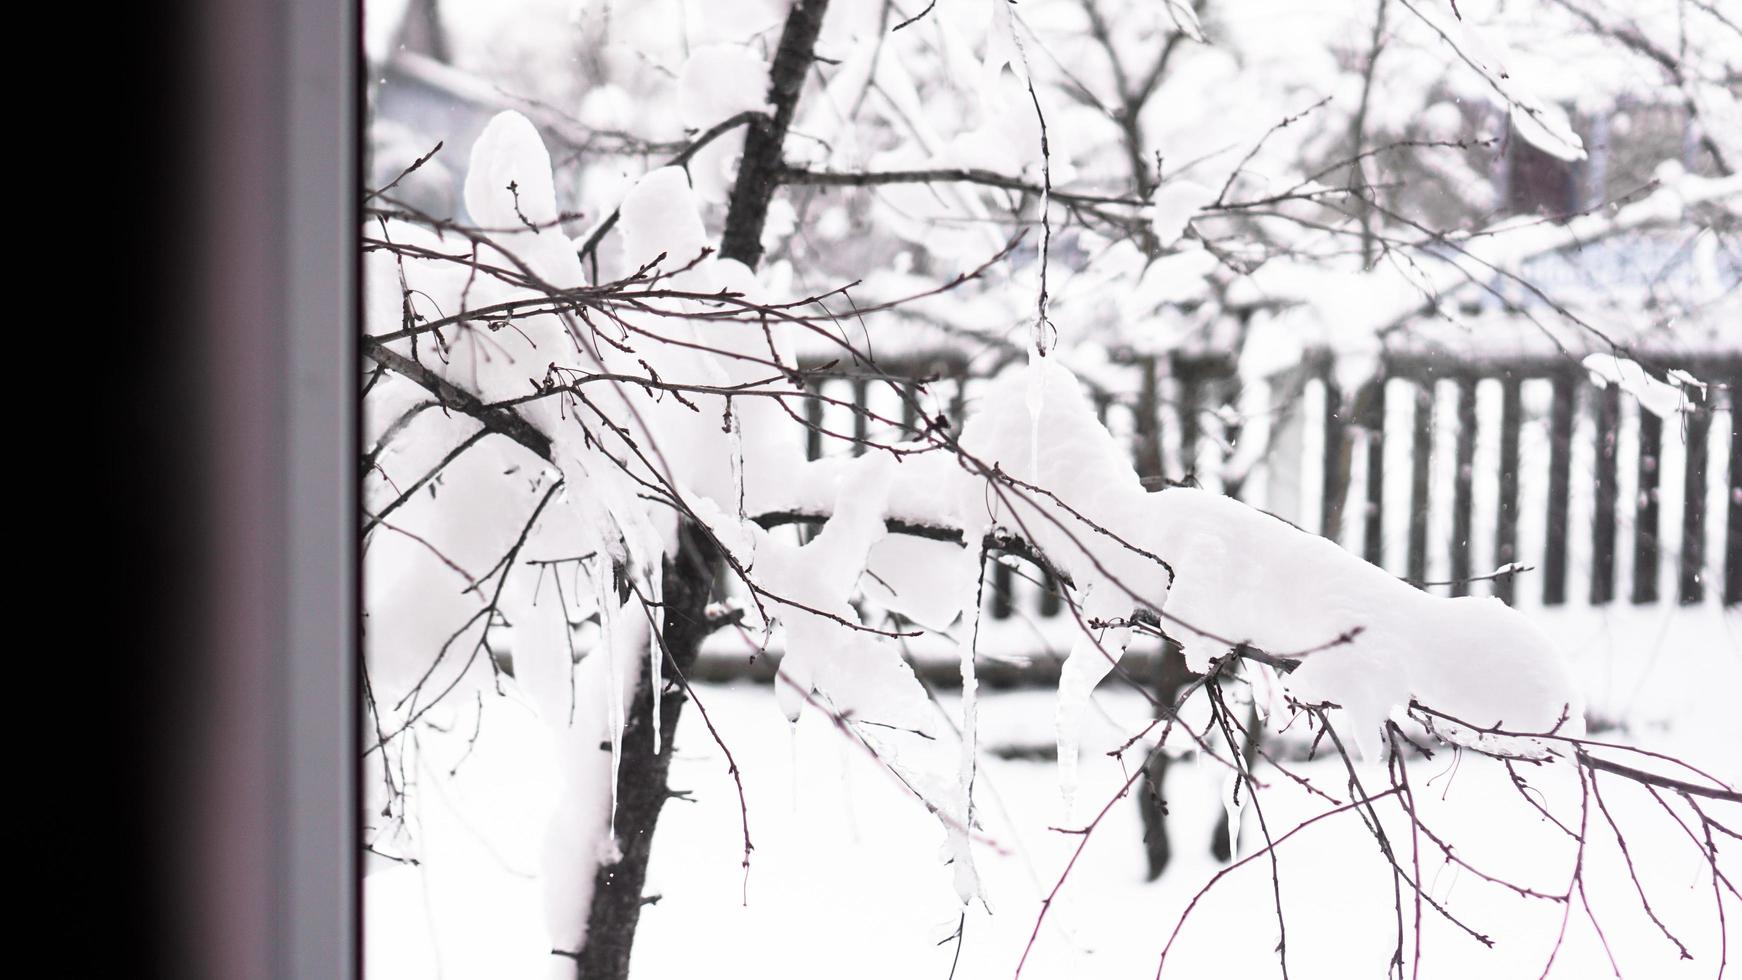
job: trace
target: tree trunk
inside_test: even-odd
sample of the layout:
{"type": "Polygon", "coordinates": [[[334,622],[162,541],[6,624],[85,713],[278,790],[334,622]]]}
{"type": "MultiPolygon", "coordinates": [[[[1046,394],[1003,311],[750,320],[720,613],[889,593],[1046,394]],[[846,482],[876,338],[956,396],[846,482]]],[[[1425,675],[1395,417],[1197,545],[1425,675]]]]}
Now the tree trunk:
{"type": "MultiPolygon", "coordinates": [[[[1167,832],[1168,810],[1165,798],[1165,780],[1172,761],[1165,752],[1155,751],[1147,761],[1137,796],[1143,827],[1148,880],[1153,881],[1160,877],[1171,860],[1171,844],[1167,832]]],[[[1154,691],[1159,703],[1170,707],[1158,709],[1158,716],[1164,718],[1176,701],[1182,688],[1198,676],[1187,668],[1181,648],[1171,640],[1165,643],[1154,691]]],[[[1226,863],[1232,856],[1228,814],[1224,808],[1210,841],[1210,851],[1215,860],[1226,863]]],[[[1255,705],[1249,710],[1246,726],[1248,736],[1242,741],[1241,752],[1248,773],[1256,760],[1260,733],[1258,716],[1255,705]]]]}
{"type": "Polygon", "coordinates": [[[753,125],[747,133],[722,236],[721,257],[740,261],[754,269],[763,253],[761,238],[765,225],[767,210],[784,168],[783,146],[805,79],[814,63],[816,42],[829,0],[796,0],[787,18],[770,72],[769,100],[774,110],[767,121],[753,125]]]}
{"type": "MultiPolygon", "coordinates": [[[[1227,808],[1223,808],[1211,840],[1211,854],[1217,862],[1227,863],[1233,858],[1233,843],[1239,831],[1238,827],[1230,828],[1230,818],[1227,808]]],[[[1249,774],[1256,761],[1259,744],[1258,739],[1262,737],[1259,727],[1259,718],[1256,705],[1249,707],[1246,724],[1246,737],[1242,740],[1241,753],[1245,771],[1249,774]]]]}
{"type": "MultiPolygon", "coordinates": [[[[626,721],[619,772],[617,822],[621,835],[622,859],[598,870],[589,916],[587,938],[577,962],[579,980],[626,980],[655,828],[665,798],[673,739],[684,699],[680,689],[655,693],[644,675],[626,721]],[[652,751],[652,698],[661,697],[661,752],[652,751]]],[[[782,174],[784,141],[804,83],[814,61],[814,47],[829,0],[796,0],[785,23],[770,74],[771,118],[750,128],[729,206],[719,255],[755,267],[760,259],[768,206],[782,174]]],[[[677,551],[665,567],[663,638],[666,652],[679,672],[688,672],[709,629],[705,613],[714,577],[714,549],[704,535],[686,526],[677,551]]]]}
{"type": "MultiPolygon", "coordinates": [[[[1166,820],[1168,812],[1164,794],[1166,776],[1171,760],[1165,752],[1158,750],[1147,761],[1137,797],[1144,830],[1144,842],[1147,861],[1147,880],[1153,881],[1163,873],[1171,858],[1171,846],[1167,832],[1166,820]]],[[[1175,642],[1168,640],[1164,644],[1154,691],[1159,705],[1167,706],[1158,710],[1158,716],[1165,717],[1162,712],[1171,711],[1181,688],[1195,676],[1186,666],[1182,650],[1175,642]]]]}
{"type": "MultiPolygon", "coordinates": [[[[621,860],[600,867],[596,875],[585,944],[578,959],[578,976],[584,980],[624,980],[628,975],[633,940],[643,903],[643,891],[654,832],[668,792],[667,781],[675,732],[685,698],[679,685],[660,693],[652,690],[649,673],[644,671],[629,713],[621,747],[616,823],[620,830],[621,860]],[[661,697],[660,752],[652,751],[652,698],[661,697]]],[[[664,648],[677,672],[688,673],[710,628],[705,612],[714,579],[710,546],[700,534],[685,530],[677,557],[667,562],[664,572],[664,648]]]]}

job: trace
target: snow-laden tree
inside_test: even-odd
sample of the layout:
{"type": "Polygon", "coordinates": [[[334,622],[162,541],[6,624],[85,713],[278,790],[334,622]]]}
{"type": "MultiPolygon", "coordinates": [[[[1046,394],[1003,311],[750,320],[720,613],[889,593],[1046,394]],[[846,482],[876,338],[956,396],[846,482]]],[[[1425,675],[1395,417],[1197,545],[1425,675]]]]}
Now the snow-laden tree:
{"type": "MultiPolygon", "coordinates": [[[[1111,348],[1150,354],[1221,329],[1256,372],[1313,343],[1330,346],[1355,382],[1387,341],[1462,288],[1518,280],[1531,256],[1644,227],[1735,220],[1737,24],[1718,6],[1683,1],[1648,15],[1569,0],[1498,8],[1391,0],[1365,5],[1065,2],[907,5],[803,1],[716,5],[676,30],[662,4],[584,8],[577,21],[595,86],[577,93],[554,84],[541,100],[579,100],[578,118],[545,127],[611,133],[615,151],[553,157],[532,105],[494,117],[462,160],[464,220],[423,212],[399,193],[425,175],[427,157],[367,197],[365,549],[371,848],[417,855],[415,792],[405,764],[421,726],[452,721],[451,706],[523,698],[549,727],[564,781],[542,868],[554,970],[591,977],[625,976],[678,713],[704,709],[685,677],[708,633],[727,626],[782,641],[773,711],[821,710],[891,770],[940,824],[947,875],[964,905],[977,898],[975,633],[988,562],[1019,558],[1056,580],[1080,633],[1063,668],[1055,713],[1061,792],[1073,799],[1084,710],[1136,635],[1176,642],[1186,674],[1155,706],[1155,723],[1130,735],[1131,790],[1153,759],[1187,745],[1227,768],[1230,813],[1252,808],[1270,861],[1296,829],[1267,823],[1249,727],[1308,726],[1347,763],[1348,786],[1316,788],[1331,816],[1366,822],[1395,884],[1397,973],[1418,953],[1423,908],[1476,933],[1424,887],[1421,850],[1515,889],[1503,869],[1476,869],[1417,814],[1410,753],[1443,744],[1506,768],[1527,800],[1534,772],[1573,770],[1581,791],[1573,814],[1542,812],[1582,843],[1605,781],[1628,780],[1655,794],[1706,860],[1720,919],[1728,890],[1714,835],[1735,837],[1737,793],[1720,780],[1645,750],[1585,739],[1579,688],[1550,639],[1497,599],[1428,596],[1323,540],[1231,499],[1187,486],[1151,492],[1097,416],[1083,384],[1111,348]],[[1653,167],[1654,183],[1564,223],[1494,217],[1487,204],[1445,201],[1425,185],[1484,186],[1485,152],[1511,138],[1562,161],[1586,154],[1561,104],[1639,90],[1613,66],[1633,65],[1696,126],[1695,168],[1653,167]],[[885,373],[887,321],[1007,351],[1009,368],[962,419],[921,380],[885,373]],[[818,426],[804,411],[810,384],[846,372],[887,385],[918,423],[899,443],[818,426]],[[953,624],[964,640],[959,738],[941,739],[935,712],[893,640],[953,624]],[[807,462],[806,430],[865,451],[807,462]],[[1410,839],[1388,832],[1379,810],[1402,811],[1410,839]],[[901,619],[868,619],[865,595],[901,619]],[[1188,703],[1207,711],[1207,725],[1181,722],[1188,703]]],[[[1582,310],[1554,303],[1539,327],[1559,347],[1623,357],[1643,387],[1666,380],[1648,355],[1582,310]]],[[[1085,845],[1114,801],[1084,801],[1077,833],[1085,845]]],[[[1560,902],[1569,914],[1584,885],[1583,843],[1560,902]]],[[[1287,973],[1287,922],[1277,878],[1278,961],[1287,973]]],[[[752,863],[753,814],[741,805],[745,873],[752,863]]]]}

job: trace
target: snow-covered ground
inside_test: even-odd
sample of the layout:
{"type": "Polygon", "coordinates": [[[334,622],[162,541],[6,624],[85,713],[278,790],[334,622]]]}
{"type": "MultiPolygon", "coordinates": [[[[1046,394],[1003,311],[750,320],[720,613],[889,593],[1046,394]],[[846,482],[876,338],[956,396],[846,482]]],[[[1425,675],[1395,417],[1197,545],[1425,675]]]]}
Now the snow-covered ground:
{"type": "MultiPolygon", "coordinates": [[[[1126,779],[1120,763],[1104,754],[1146,721],[1145,701],[1104,684],[1085,735],[1077,815],[1064,814],[1053,761],[1000,750],[1051,749],[1054,694],[1047,690],[982,693],[977,798],[984,839],[974,850],[986,900],[962,914],[945,860],[944,829],[865,749],[813,709],[789,726],[766,686],[702,685],[696,691],[741,766],[754,853],[745,879],[739,800],[724,759],[693,709],[684,711],[670,783],[685,796],[668,803],[659,827],[633,969],[637,977],[961,977],[1013,977],[1049,891],[1081,838],[1050,827],[1081,827],[1126,779]]],[[[476,704],[457,704],[444,734],[423,733],[413,776],[423,864],[376,862],[365,884],[366,974],[370,978],[544,976],[551,966],[537,869],[558,780],[544,725],[511,695],[477,719],[476,704]]],[[[1695,607],[1535,613],[1576,662],[1594,715],[1629,726],[1607,736],[1675,753],[1733,784],[1742,782],[1742,612],[1695,607]]],[[[1136,801],[1119,799],[1094,832],[1033,944],[1024,977],[1150,977],[1183,909],[1221,867],[1208,854],[1227,770],[1189,760],[1174,767],[1166,788],[1175,860],[1161,880],[1147,884],[1136,801]]],[[[1624,977],[1710,977],[1718,974],[1719,932],[1711,877],[1686,835],[1642,789],[1604,778],[1603,800],[1622,829],[1651,907],[1694,957],[1685,962],[1642,911],[1613,835],[1593,810],[1585,859],[1588,900],[1624,977]]],[[[1278,849],[1290,977],[1382,977],[1397,937],[1390,875],[1374,841],[1351,812],[1304,828],[1278,849]]],[[[1571,842],[1520,799],[1496,763],[1443,751],[1408,768],[1424,818],[1475,866],[1545,892],[1563,891],[1574,855],[1571,842]]],[[[1561,926],[1562,904],[1520,896],[1444,865],[1431,843],[1420,856],[1430,894],[1496,945],[1490,950],[1425,908],[1421,977],[1539,977],[1561,926]]],[[[1228,875],[1197,905],[1167,960],[1164,977],[1276,976],[1278,930],[1268,857],[1260,856],[1228,875]]],[[[1612,976],[1602,945],[1576,897],[1553,978],[1612,976]]],[[[1261,764],[1264,816],[1276,835],[1331,807],[1261,764]]],[[[1529,775],[1562,820],[1578,820],[1578,778],[1568,767],[1529,775]]],[[[1297,770],[1346,800],[1339,761],[1308,762],[1297,770]]],[[[1393,800],[1378,805],[1407,862],[1408,823],[1393,800]]],[[[1730,956],[1742,956],[1742,902],[1727,902],[1730,956]]],[[[1263,840],[1249,807],[1239,853],[1252,854],[1263,840]]],[[[1742,860],[1733,846],[1719,858],[1732,880],[1742,879],[1742,860]]],[[[1742,825],[1742,808],[1714,803],[1712,814],[1742,825]]],[[[946,692],[939,708],[955,718],[960,704],[946,692]]],[[[1405,933],[1415,915],[1405,891],[1405,933]]],[[[1376,766],[1362,776],[1383,786],[1376,766]]]]}

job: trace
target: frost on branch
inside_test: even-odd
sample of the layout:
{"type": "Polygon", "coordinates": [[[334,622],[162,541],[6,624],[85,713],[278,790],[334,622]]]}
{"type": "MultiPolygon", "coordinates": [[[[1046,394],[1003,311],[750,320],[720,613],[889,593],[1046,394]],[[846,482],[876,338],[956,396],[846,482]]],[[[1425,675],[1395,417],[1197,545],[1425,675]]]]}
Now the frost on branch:
{"type": "MultiPolygon", "coordinates": [[[[862,508],[870,500],[884,500],[885,517],[961,528],[966,541],[996,529],[1022,540],[1066,579],[1082,631],[1061,673],[1057,722],[1062,785],[1068,797],[1074,785],[1078,730],[1090,693],[1119,661],[1135,623],[1148,616],[1182,644],[1190,669],[1201,672],[1242,643],[1300,663],[1282,682],[1302,702],[1339,706],[1331,716],[1366,757],[1377,756],[1386,721],[1402,718],[1412,699],[1470,723],[1521,733],[1577,734],[1580,700],[1568,668],[1539,628],[1495,598],[1442,598],[1423,593],[1325,540],[1219,494],[1185,487],[1147,493],[1069,371],[1047,358],[1008,374],[990,388],[964,426],[960,462],[934,454],[898,462],[885,456],[860,457],[840,480],[856,490],[834,521],[865,519],[868,534],[878,534],[862,508]]],[[[836,561],[844,555],[832,548],[817,554],[836,561]]],[[[865,554],[855,538],[851,556],[865,554]]]]}
{"type": "MultiPolygon", "coordinates": [[[[563,772],[545,879],[553,944],[562,950],[580,947],[596,869],[616,858],[613,817],[626,709],[646,670],[653,691],[662,686],[662,649],[649,628],[663,597],[662,563],[675,547],[678,515],[669,502],[650,498],[646,488],[665,486],[728,541],[742,538],[743,504],[783,471],[778,458],[799,451],[781,443],[769,398],[731,405],[718,395],[677,396],[653,386],[575,383],[610,376],[719,387],[768,380],[768,370],[748,359],[777,360],[785,343],[777,328],[728,331],[699,350],[695,324],[679,315],[587,322],[582,305],[564,298],[588,286],[574,243],[559,229],[548,153],[534,127],[516,112],[494,118],[472,149],[465,198],[478,234],[425,230],[409,223],[383,222],[379,239],[394,246],[369,255],[370,327],[387,349],[485,404],[506,404],[549,441],[550,466],[529,466],[526,453],[464,414],[406,395],[371,398],[371,427],[383,434],[397,423],[417,426],[420,439],[392,442],[392,453],[426,453],[429,460],[395,459],[404,470],[423,471],[458,446],[425,493],[408,495],[367,546],[371,618],[369,659],[384,742],[419,719],[427,705],[487,683],[521,690],[551,727],[563,772]],[[499,619],[514,630],[515,678],[498,677],[486,630],[499,619]],[[499,321],[483,316],[429,329],[456,310],[502,310],[499,321]],[[598,642],[578,650],[571,628],[587,620],[598,624],[598,642]],[[722,418],[748,429],[741,437],[722,433],[722,418]]],[[[622,230],[627,249],[692,295],[741,295],[755,284],[742,265],[704,258],[705,232],[682,171],[667,169],[644,176],[623,203],[622,230]]],[[[370,512],[384,513],[398,487],[371,485],[370,512]]],[[[393,396],[410,382],[390,374],[381,392],[393,396]]],[[[675,300],[669,313],[693,312],[698,300],[675,300]]]]}
{"type": "Polygon", "coordinates": [[[867,596],[883,607],[925,627],[940,630],[948,628],[960,614],[972,620],[978,573],[976,550],[951,543],[907,535],[888,535],[871,548],[861,583],[867,596]]]}
{"type": "Polygon", "coordinates": [[[885,537],[886,500],[894,469],[884,457],[858,457],[838,472],[831,517],[812,540],[802,545],[785,544],[764,532],[758,535],[754,567],[759,585],[781,598],[771,613],[785,627],[786,651],[780,667],[784,679],[775,692],[788,718],[795,720],[812,688],[824,693],[837,711],[883,725],[926,732],[932,727],[931,712],[909,668],[892,648],[874,635],[854,628],[860,615],[850,606],[872,547],[885,537]]]}
{"type": "MultiPolygon", "coordinates": [[[[771,252],[765,275],[709,255],[744,140],[745,115],[767,110],[773,35],[733,22],[732,36],[669,30],[660,13],[618,12],[657,29],[659,49],[637,51],[673,106],[605,84],[585,96],[581,116],[644,161],[683,144],[668,166],[637,177],[586,137],[556,182],[538,129],[514,112],[496,117],[472,151],[463,224],[417,216],[385,187],[369,210],[371,355],[388,353],[368,380],[372,459],[419,481],[370,480],[370,704],[384,744],[453,695],[524,696],[558,744],[560,801],[543,876],[556,952],[582,947],[591,889],[639,901],[640,879],[610,872],[637,866],[633,790],[665,781],[639,778],[640,725],[651,711],[657,753],[662,699],[697,698],[661,656],[666,593],[697,599],[709,581],[694,552],[728,565],[716,587],[734,590],[732,623],[784,655],[775,696],[788,715],[814,708],[866,748],[939,818],[959,898],[975,896],[976,649],[985,562],[1032,562],[1063,590],[1078,631],[1061,675],[1056,712],[1061,784],[1073,792],[1085,709],[1136,637],[1166,634],[1205,678],[1173,690],[1203,694],[1232,760],[1224,788],[1229,852],[1238,851],[1241,814],[1266,820],[1252,767],[1260,747],[1222,699],[1234,665],[1262,704],[1284,687],[1313,726],[1371,756],[1388,744],[1397,784],[1359,801],[1395,870],[1373,804],[1395,798],[1418,824],[1399,744],[1423,733],[1507,759],[1574,758],[1586,775],[1638,776],[1570,738],[1581,717],[1568,675],[1542,635],[1494,600],[1429,598],[1317,538],[1231,500],[1186,488],[1147,493],[1064,364],[1119,399],[1116,361],[1184,355],[1238,313],[1241,376],[1255,381],[1302,365],[1309,346],[1330,352],[1345,396],[1374,377],[1391,342],[1541,258],[1600,238],[1737,209],[1737,180],[1659,171],[1655,186],[1566,220],[1416,222],[1409,185],[1419,169],[1487,196],[1474,151],[1504,113],[1518,137],[1566,160],[1583,156],[1547,63],[1567,54],[1503,28],[1488,43],[1460,21],[1496,23],[1488,11],[1380,2],[1367,53],[1345,43],[1374,11],[1331,17],[1268,3],[1215,7],[1215,48],[1172,43],[1205,40],[1190,2],[1149,3],[1078,40],[1111,70],[1062,79],[1051,36],[1078,19],[996,1],[920,13],[892,29],[889,7],[833,5],[860,26],[826,33],[788,144],[745,172],[784,189],[754,230],[768,243],[804,221],[805,241],[771,252]],[[873,359],[935,343],[871,318],[900,305],[951,344],[1040,354],[978,401],[959,437],[953,409],[900,446],[860,439],[861,458],[802,461],[803,412],[838,375],[903,397],[926,379],[886,376],[873,359]],[[949,744],[898,643],[915,627],[954,631],[962,656],[961,742],[949,744]],[[1040,321],[1065,330],[1018,339],[1051,254],[1059,274],[1040,321]],[[1422,99],[1368,101],[1366,92],[1426,87],[1438,113],[1415,120],[1422,99]],[[592,233],[576,240],[559,200],[587,210],[592,233]],[[487,423],[497,409],[525,422],[530,442],[487,423]],[[952,261],[971,257],[981,270],[936,290],[952,261]],[[779,296],[793,282],[842,288],[796,301],[779,296]],[[1007,231],[1040,218],[1043,234],[1022,247],[1007,231]],[[809,334],[803,368],[786,332],[809,334]]],[[[1612,343],[1591,367],[1669,414],[1678,395],[1612,343]]],[[[1264,459],[1270,401],[1252,401],[1229,477],[1264,459]]],[[[1574,300],[1543,331],[1547,341],[1611,326],[1574,300]]],[[[1711,156],[1738,130],[1702,103],[1711,156]]],[[[738,781],[748,868],[751,817],[738,781]]],[[[1704,101],[1690,70],[1681,94],[1704,101]]]]}
{"type": "Polygon", "coordinates": [[[1516,75],[1517,70],[1498,35],[1461,17],[1447,17],[1433,8],[1408,4],[1407,9],[1423,20],[1481,76],[1505,104],[1515,131],[1529,143],[1546,153],[1566,161],[1582,161],[1587,155],[1582,139],[1573,129],[1565,110],[1539,97],[1526,81],[1516,75]]]}
{"type": "MultiPolygon", "coordinates": [[[[1537,626],[1495,598],[1441,598],[1419,591],[1327,541],[1220,494],[1185,487],[1146,494],[1068,371],[1050,363],[1037,461],[1030,461],[1022,379],[1006,377],[985,400],[962,437],[965,450],[1010,474],[1034,472],[1039,493],[985,491],[999,502],[990,519],[1022,533],[1073,580],[1085,624],[1129,619],[1147,607],[1163,614],[1163,628],[1183,645],[1189,668],[1200,672],[1240,642],[1301,662],[1282,681],[1295,697],[1307,703],[1333,703],[1345,710],[1331,714],[1370,759],[1378,753],[1384,722],[1401,715],[1412,699],[1476,724],[1523,732],[1576,734],[1581,704],[1568,667],[1537,626]]],[[[1078,717],[1089,693],[1118,659],[1126,639],[1123,628],[1089,629],[1073,650],[1061,678],[1059,717],[1060,760],[1068,790],[1078,717]]]]}
{"type": "MultiPolygon", "coordinates": [[[[401,605],[371,597],[374,614],[441,629],[394,628],[417,664],[456,620],[478,623],[450,664],[479,664],[486,620],[499,612],[515,628],[515,679],[553,731],[563,782],[545,876],[555,948],[581,946],[596,869],[616,859],[613,819],[626,707],[645,675],[655,691],[663,685],[662,649],[652,632],[680,519],[704,529],[748,592],[746,627],[783,632],[778,702],[790,718],[811,703],[833,713],[940,818],[961,899],[973,897],[973,649],[964,647],[963,751],[936,746],[936,714],[883,624],[864,619],[861,596],[930,629],[973,616],[985,545],[1036,559],[1063,585],[1080,633],[1061,672],[1056,718],[1062,791],[1073,794],[1083,711],[1137,632],[1163,632],[1181,642],[1190,669],[1206,673],[1228,654],[1256,648],[1299,665],[1279,681],[1302,703],[1339,707],[1327,715],[1366,756],[1377,755],[1385,727],[1415,702],[1472,726],[1573,735],[1580,710],[1568,672],[1539,631],[1495,599],[1429,597],[1322,539],[1223,496],[1187,488],[1148,493],[1071,372],[1050,356],[1008,372],[973,407],[958,441],[939,429],[893,451],[804,463],[786,400],[800,397],[786,318],[736,315],[771,300],[747,267],[711,256],[699,197],[681,168],[645,174],[624,198],[619,222],[626,284],[661,294],[603,317],[565,298],[588,286],[573,243],[558,227],[548,154],[528,121],[509,112],[494,119],[473,150],[466,204],[490,235],[481,241],[389,224],[382,235],[409,248],[371,257],[372,323],[395,351],[487,403],[508,403],[550,440],[550,468],[528,473],[526,501],[474,500],[460,539],[431,504],[394,516],[412,536],[375,538],[371,564],[396,554],[424,571],[370,577],[414,589],[401,605]],[[447,310],[514,307],[509,322],[418,331],[447,310]],[[757,521],[779,513],[822,523],[804,544],[757,521]],[[461,573],[418,549],[418,537],[469,547],[461,573]],[[563,594],[523,559],[570,561],[563,594]],[[600,629],[591,649],[576,650],[572,624],[592,620],[600,629]],[[475,256],[502,274],[473,277],[456,257],[475,256]]],[[[443,478],[444,509],[503,473],[509,454],[495,438],[443,478]]],[[[478,433],[473,419],[432,411],[425,445],[456,444],[478,433]]],[[[1434,733],[1491,752],[1507,747],[1448,720],[1434,733]]],[[[371,665],[389,667],[395,658],[372,646],[371,665]]]]}
{"type": "Polygon", "coordinates": [[[1581,363],[1600,387],[1615,384],[1634,398],[1643,409],[1661,418],[1674,418],[1682,409],[1686,401],[1682,389],[1671,383],[1659,380],[1651,375],[1637,362],[1614,354],[1594,353],[1585,357],[1581,363]]]}
{"type": "Polygon", "coordinates": [[[1171,247],[1184,235],[1191,220],[1196,217],[1201,209],[1213,203],[1218,196],[1215,190],[1198,183],[1186,180],[1173,180],[1157,188],[1152,201],[1151,226],[1158,243],[1164,247],[1171,247]]]}

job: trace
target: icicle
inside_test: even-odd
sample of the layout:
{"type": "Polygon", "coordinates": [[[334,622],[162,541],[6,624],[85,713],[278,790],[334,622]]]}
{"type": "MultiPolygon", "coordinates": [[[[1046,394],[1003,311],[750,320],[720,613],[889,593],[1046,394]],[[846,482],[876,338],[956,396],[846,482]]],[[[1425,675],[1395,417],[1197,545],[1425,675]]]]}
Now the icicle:
{"type": "Polygon", "coordinates": [[[1096,676],[1091,662],[1099,657],[1093,638],[1084,635],[1076,641],[1061,670],[1055,719],[1059,786],[1067,822],[1074,812],[1074,800],[1079,778],[1078,759],[1082,718],[1088,705],[1090,696],[1100,677],[1096,676]]]}
{"type": "MultiPolygon", "coordinates": [[[[1068,820],[1071,814],[1078,781],[1078,759],[1082,721],[1095,689],[1122,656],[1130,640],[1130,628],[1103,629],[1099,638],[1085,631],[1075,642],[1060,672],[1055,722],[1060,788],[1068,820]]],[[[1119,605],[1117,590],[1110,587],[1098,588],[1092,583],[1084,596],[1082,611],[1086,620],[1115,618],[1119,605]]]]}
{"type": "MultiPolygon", "coordinates": [[[[649,618],[648,648],[649,652],[649,680],[651,699],[651,715],[653,750],[656,756],[661,750],[661,708],[663,684],[663,647],[658,624],[649,618]]],[[[663,609],[663,575],[650,571],[646,577],[646,583],[651,601],[650,605],[655,610],[663,609]]]]}
{"type": "Polygon", "coordinates": [[[1239,859],[1238,846],[1242,810],[1244,806],[1241,783],[1243,778],[1236,772],[1230,771],[1224,780],[1222,790],[1222,800],[1227,816],[1228,851],[1231,862],[1239,859]]]}
{"type": "Polygon", "coordinates": [[[976,654],[981,610],[980,591],[976,590],[972,608],[964,611],[972,617],[970,641],[963,649],[960,667],[962,686],[961,746],[959,772],[962,807],[961,826],[947,829],[954,870],[954,882],[958,898],[966,905],[979,891],[978,877],[972,858],[970,836],[975,818],[973,792],[977,771],[977,675],[976,654]]]}
{"type": "Polygon", "coordinates": [[[796,715],[788,720],[789,769],[790,783],[789,789],[792,813],[798,815],[800,795],[799,764],[798,719],[796,715]]]}
{"type": "Polygon", "coordinates": [[[726,402],[726,424],[729,441],[729,456],[732,468],[732,484],[736,506],[735,512],[740,524],[748,520],[745,498],[745,477],[742,429],[735,406],[729,397],[726,402]]]}
{"type": "Polygon", "coordinates": [[[1463,867],[1455,862],[1448,862],[1443,864],[1435,876],[1433,885],[1430,889],[1430,894],[1434,895],[1442,906],[1450,902],[1454,891],[1463,876],[1463,867]],[[1439,884],[1441,878],[1445,877],[1449,869],[1449,877],[1442,889],[1439,884]]]}
{"type": "Polygon", "coordinates": [[[1044,407],[1045,370],[1044,353],[1040,346],[1039,334],[1028,352],[1026,403],[1030,419],[1029,482],[1040,484],[1040,463],[1039,452],[1040,422],[1044,407]]]}
{"type": "Polygon", "coordinates": [[[623,707],[616,648],[616,619],[619,609],[614,580],[617,570],[610,565],[610,558],[605,558],[599,563],[604,566],[594,577],[600,621],[599,651],[605,656],[606,686],[606,723],[611,754],[610,775],[611,804],[608,831],[609,839],[615,841],[615,819],[618,802],[618,778],[620,766],[623,725],[623,707]]]}
{"type": "MultiPolygon", "coordinates": [[[[836,768],[839,777],[840,795],[843,822],[846,826],[848,840],[856,846],[864,842],[863,828],[859,819],[858,807],[854,804],[855,796],[852,772],[854,759],[850,756],[849,743],[844,739],[834,739],[833,743],[837,756],[836,768]]],[[[871,737],[870,744],[877,745],[875,738],[871,737]]]]}
{"type": "Polygon", "coordinates": [[[970,819],[972,815],[972,788],[976,770],[977,748],[977,675],[974,652],[971,647],[964,651],[961,664],[962,690],[962,746],[960,770],[963,793],[970,819]]]}

